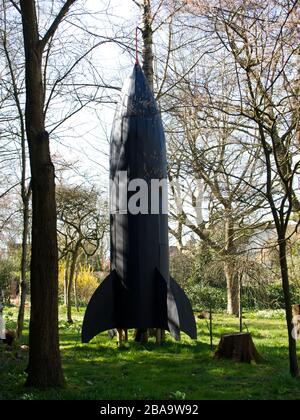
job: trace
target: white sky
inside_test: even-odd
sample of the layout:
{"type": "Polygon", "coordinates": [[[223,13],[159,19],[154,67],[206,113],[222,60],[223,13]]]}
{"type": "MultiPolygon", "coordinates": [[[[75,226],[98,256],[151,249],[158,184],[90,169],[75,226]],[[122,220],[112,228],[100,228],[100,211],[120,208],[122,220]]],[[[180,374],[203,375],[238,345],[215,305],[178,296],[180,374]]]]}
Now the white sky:
{"type": "MultiPolygon", "coordinates": [[[[106,190],[109,182],[108,178],[109,158],[109,136],[116,106],[115,104],[106,104],[83,110],[68,122],[66,127],[72,126],[73,129],[65,131],[67,135],[60,139],[60,143],[53,143],[52,148],[52,154],[59,155],[68,162],[76,162],[76,167],[82,173],[86,173],[90,176],[94,176],[94,181],[97,185],[106,190]]],[[[122,87],[122,83],[128,74],[130,74],[134,61],[128,54],[122,54],[120,48],[110,42],[100,47],[96,51],[96,59],[99,64],[99,71],[105,81],[114,85],[122,87]]],[[[127,28],[139,25],[138,9],[132,0],[87,0],[86,6],[97,13],[109,3],[109,9],[110,21],[103,18],[100,23],[103,27],[98,29],[105,35],[105,30],[110,31],[114,22],[127,28]]],[[[99,22],[99,18],[95,21],[91,15],[91,28],[94,28],[99,22]]],[[[73,182],[83,182],[81,178],[74,177],[73,182]]],[[[133,29],[132,34],[132,42],[134,47],[134,39],[135,35],[133,29]]],[[[67,172],[66,177],[71,176],[67,172]]],[[[118,93],[114,91],[114,96],[118,93]]]]}

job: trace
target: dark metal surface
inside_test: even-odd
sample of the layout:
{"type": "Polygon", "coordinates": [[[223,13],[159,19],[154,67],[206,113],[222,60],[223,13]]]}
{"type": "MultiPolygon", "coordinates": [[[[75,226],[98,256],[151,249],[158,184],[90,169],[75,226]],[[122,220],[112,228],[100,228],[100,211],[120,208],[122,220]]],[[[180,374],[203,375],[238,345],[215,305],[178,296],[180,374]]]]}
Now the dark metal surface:
{"type": "MultiPolygon", "coordinates": [[[[88,342],[95,336],[101,332],[115,328],[138,328],[142,329],[157,328],[169,330],[176,339],[180,339],[180,331],[184,331],[194,340],[197,336],[195,320],[190,303],[184,292],[169,275],[168,215],[162,213],[162,203],[160,203],[160,214],[119,214],[123,211],[111,215],[111,274],[99,287],[90,301],[85,316],[82,333],[82,342],[88,342]]],[[[165,138],[161,118],[154,98],[141,67],[137,64],[134,68],[133,73],[124,86],[121,101],[115,116],[111,139],[110,168],[110,179],[117,184],[119,171],[127,172],[129,181],[136,179],[146,180],[150,190],[151,179],[167,179],[167,170],[165,138]]],[[[151,194],[149,194],[149,206],[151,209],[151,194]]]]}

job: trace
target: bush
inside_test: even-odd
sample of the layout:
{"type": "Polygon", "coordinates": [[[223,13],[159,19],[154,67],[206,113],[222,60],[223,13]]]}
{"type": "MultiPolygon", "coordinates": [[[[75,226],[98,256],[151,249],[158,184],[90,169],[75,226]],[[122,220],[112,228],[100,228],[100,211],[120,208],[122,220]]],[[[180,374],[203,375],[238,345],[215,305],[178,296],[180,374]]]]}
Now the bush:
{"type": "Polygon", "coordinates": [[[98,280],[97,279],[94,274],[93,269],[89,266],[81,266],[80,268],[78,277],[77,282],[77,291],[78,303],[84,305],[88,304],[89,301],[95,291],[99,286],[98,280]]]}
{"type": "MultiPolygon", "coordinates": [[[[98,288],[99,284],[98,280],[94,274],[93,270],[90,266],[84,265],[80,265],[77,279],[76,284],[77,297],[77,301],[79,305],[86,305],[89,301],[96,289],[98,288]]],[[[63,302],[64,296],[64,284],[65,266],[65,262],[61,262],[59,270],[59,293],[61,302],[63,302]]]]}
{"type": "Polygon", "coordinates": [[[201,245],[192,249],[193,252],[185,253],[176,252],[171,255],[171,274],[184,290],[189,298],[194,310],[202,310],[209,309],[211,305],[213,310],[217,311],[226,309],[226,298],[227,300],[226,284],[223,278],[223,274],[219,264],[213,264],[214,258],[213,252],[202,242],[201,245]]]}
{"type": "MultiPolygon", "coordinates": [[[[282,286],[281,284],[272,284],[268,285],[267,290],[268,295],[269,307],[271,309],[283,309],[285,308],[284,297],[282,286]]],[[[291,284],[290,287],[291,298],[292,304],[296,304],[300,303],[300,291],[298,286],[294,284],[291,284]]]]}
{"type": "MultiPolygon", "coordinates": [[[[282,285],[279,283],[270,283],[272,284],[260,285],[249,285],[243,288],[242,304],[244,309],[252,311],[271,310],[281,310],[285,309],[284,299],[282,285]]],[[[225,283],[218,286],[188,281],[182,285],[190,300],[195,311],[196,310],[204,310],[209,309],[210,305],[214,311],[221,311],[226,310],[227,304],[227,295],[225,283]]],[[[300,291],[297,285],[291,284],[290,288],[291,294],[292,304],[300,304],[300,291]]]]}
{"type": "MultiPolygon", "coordinates": [[[[284,296],[282,286],[280,283],[269,283],[271,284],[259,285],[249,285],[243,288],[243,304],[244,308],[251,310],[263,310],[267,309],[276,310],[280,310],[285,309],[284,296]]],[[[293,304],[297,304],[300,300],[300,291],[296,284],[290,284],[291,299],[293,304]]]]}
{"type": "Polygon", "coordinates": [[[221,311],[225,310],[227,305],[226,302],[227,296],[225,288],[216,287],[207,285],[203,286],[199,285],[195,285],[186,290],[187,293],[195,310],[205,310],[211,308],[215,311],[221,311]]]}

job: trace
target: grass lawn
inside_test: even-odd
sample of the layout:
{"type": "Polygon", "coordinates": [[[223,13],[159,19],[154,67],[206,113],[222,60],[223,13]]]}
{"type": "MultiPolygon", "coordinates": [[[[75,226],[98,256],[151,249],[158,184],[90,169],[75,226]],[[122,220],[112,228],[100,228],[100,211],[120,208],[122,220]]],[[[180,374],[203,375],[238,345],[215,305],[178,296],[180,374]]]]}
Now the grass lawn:
{"type": "MultiPolygon", "coordinates": [[[[23,388],[27,353],[18,349],[8,352],[2,347],[0,351],[0,400],[11,399],[34,400],[38,399],[87,400],[153,399],[222,400],[233,399],[237,400],[268,399],[276,400],[293,399],[300,400],[300,381],[294,380],[289,376],[288,363],[287,334],[283,314],[267,312],[245,315],[246,326],[252,334],[258,350],[265,360],[261,365],[246,365],[236,364],[231,361],[215,361],[209,346],[209,338],[206,320],[198,321],[199,340],[195,342],[184,337],[181,343],[176,343],[168,336],[167,343],[158,349],[153,342],[143,347],[130,341],[123,350],[117,349],[116,340],[110,341],[105,333],[101,335],[88,345],[81,345],[80,340],[80,331],[83,313],[74,313],[75,323],[71,327],[65,323],[65,311],[61,308],[60,319],[61,347],[66,383],[65,389],[42,392],[23,388]]],[[[214,346],[218,344],[221,333],[236,332],[238,328],[238,321],[234,318],[219,314],[214,316],[214,346]]],[[[6,309],[5,316],[10,327],[14,326],[16,311],[12,309],[6,309]]]]}

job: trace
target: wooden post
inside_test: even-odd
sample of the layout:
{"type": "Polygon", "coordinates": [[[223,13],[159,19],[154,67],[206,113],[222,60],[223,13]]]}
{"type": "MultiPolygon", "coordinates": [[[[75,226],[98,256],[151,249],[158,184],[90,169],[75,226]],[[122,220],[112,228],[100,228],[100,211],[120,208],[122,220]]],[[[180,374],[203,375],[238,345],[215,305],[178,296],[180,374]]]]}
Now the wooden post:
{"type": "Polygon", "coordinates": [[[157,346],[161,346],[164,343],[165,339],[165,330],[161,329],[156,329],[156,344],[157,346]]]}

